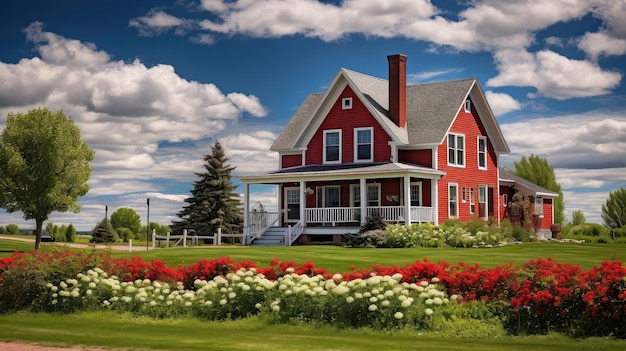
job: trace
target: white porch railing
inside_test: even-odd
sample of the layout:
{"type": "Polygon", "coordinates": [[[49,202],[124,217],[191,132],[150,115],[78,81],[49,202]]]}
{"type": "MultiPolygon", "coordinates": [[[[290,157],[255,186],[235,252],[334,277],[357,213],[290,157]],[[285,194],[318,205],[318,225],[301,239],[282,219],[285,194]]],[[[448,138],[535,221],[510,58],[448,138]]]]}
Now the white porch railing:
{"type": "Polygon", "coordinates": [[[246,245],[250,244],[255,238],[259,237],[270,227],[277,224],[279,217],[279,212],[254,212],[249,214],[249,221],[250,225],[244,227],[242,243],[246,245]]]}
{"type": "Polygon", "coordinates": [[[291,224],[288,228],[288,230],[285,235],[286,236],[284,242],[285,242],[285,246],[292,246],[292,245],[304,231],[304,228],[301,221],[300,221],[295,224],[296,225],[291,226],[291,224]]]}
{"type": "MultiPolygon", "coordinates": [[[[332,223],[330,224],[353,222],[360,222],[360,207],[333,207],[331,208],[309,208],[305,209],[305,215],[306,223],[332,223]]],[[[374,207],[367,207],[367,215],[378,214],[386,221],[393,222],[404,222],[406,218],[404,206],[378,206],[374,207]]],[[[434,222],[435,218],[435,213],[434,208],[430,207],[416,206],[411,206],[411,222],[434,222]]]]}

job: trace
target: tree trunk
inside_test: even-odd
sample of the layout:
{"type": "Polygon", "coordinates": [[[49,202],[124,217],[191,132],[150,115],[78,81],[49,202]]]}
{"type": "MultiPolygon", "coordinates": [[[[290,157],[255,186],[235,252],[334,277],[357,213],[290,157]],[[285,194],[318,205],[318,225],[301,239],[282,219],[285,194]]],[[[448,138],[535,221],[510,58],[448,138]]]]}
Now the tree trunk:
{"type": "Polygon", "coordinates": [[[35,233],[36,237],[35,244],[35,250],[37,250],[40,248],[42,232],[42,228],[44,220],[41,220],[37,219],[36,222],[36,226],[35,233]]]}

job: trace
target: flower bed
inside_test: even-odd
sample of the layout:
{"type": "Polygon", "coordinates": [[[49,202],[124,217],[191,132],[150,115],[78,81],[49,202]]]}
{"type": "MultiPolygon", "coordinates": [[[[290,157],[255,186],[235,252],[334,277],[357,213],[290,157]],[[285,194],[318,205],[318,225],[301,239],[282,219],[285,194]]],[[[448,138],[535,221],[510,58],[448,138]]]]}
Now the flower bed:
{"type": "Polygon", "coordinates": [[[236,262],[227,257],[210,260],[203,259],[193,264],[170,267],[158,259],[148,263],[137,256],[129,259],[113,259],[107,256],[80,252],[54,251],[13,255],[0,261],[0,308],[3,312],[19,310],[70,312],[82,310],[112,309],[156,317],[190,316],[212,320],[234,319],[262,313],[275,322],[326,323],[343,327],[357,327],[368,326],[380,329],[407,327],[430,330],[446,321],[462,318],[496,318],[513,334],[530,334],[557,331],[574,336],[609,335],[625,339],[626,291],[626,269],[621,262],[605,261],[587,272],[577,266],[544,259],[530,261],[521,267],[503,265],[483,270],[477,265],[434,263],[426,259],[402,267],[375,265],[369,268],[354,268],[349,272],[331,274],[309,262],[302,264],[273,260],[269,267],[259,267],[251,261],[236,262]]]}

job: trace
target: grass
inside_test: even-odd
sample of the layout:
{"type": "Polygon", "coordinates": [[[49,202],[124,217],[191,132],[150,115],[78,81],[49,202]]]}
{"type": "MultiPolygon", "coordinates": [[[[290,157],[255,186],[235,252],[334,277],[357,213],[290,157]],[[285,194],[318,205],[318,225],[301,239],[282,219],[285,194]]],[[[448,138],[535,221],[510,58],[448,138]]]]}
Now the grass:
{"type": "Polygon", "coordinates": [[[420,332],[413,330],[397,330],[386,332],[379,332],[366,329],[340,329],[323,326],[318,327],[310,326],[272,325],[257,317],[242,320],[222,322],[207,322],[190,319],[158,320],[113,312],[91,312],[69,315],[58,315],[23,313],[7,316],[0,316],[0,341],[28,340],[32,342],[63,347],[71,345],[98,346],[105,345],[109,348],[171,350],[249,350],[314,351],[345,350],[349,351],[364,350],[404,350],[408,349],[443,350],[561,350],[567,345],[568,350],[614,350],[626,348],[626,341],[597,338],[575,340],[556,334],[542,336],[522,337],[470,338],[420,332]]]}
{"type": "MultiPolygon", "coordinates": [[[[414,348],[452,350],[562,350],[565,344],[569,350],[609,350],[626,349],[626,341],[607,338],[595,338],[576,340],[557,334],[544,336],[514,337],[507,336],[502,332],[497,338],[478,335],[471,337],[460,337],[451,332],[447,334],[426,333],[408,329],[380,332],[367,329],[339,329],[326,326],[293,325],[270,325],[260,317],[225,322],[209,322],[190,319],[158,320],[113,312],[90,312],[68,315],[20,313],[0,316],[0,341],[24,341],[58,346],[79,345],[127,349],[190,350],[331,350],[393,350],[414,348]]],[[[355,249],[332,246],[257,247],[217,247],[173,248],[129,253],[125,251],[111,251],[112,257],[142,256],[145,260],[160,259],[171,265],[196,262],[201,258],[231,257],[236,260],[248,259],[266,267],[273,258],[300,263],[311,261],[331,272],[347,272],[351,266],[368,268],[374,264],[399,266],[427,258],[434,262],[443,260],[453,264],[462,261],[470,264],[477,263],[486,268],[509,262],[519,266],[531,259],[552,257],[556,260],[579,265],[586,270],[606,259],[618,259],[626,263],[626,244],[529,243],[499,248],[480,249],[428,248],[396,249],[355,249]]],[[[0,257],[7,257],[15,250],[29,252],[33,250],[33,243],[7,240],[0,240],[0,257]]],[[[44,242],[42,248],[52,246],[44,242]]]]}

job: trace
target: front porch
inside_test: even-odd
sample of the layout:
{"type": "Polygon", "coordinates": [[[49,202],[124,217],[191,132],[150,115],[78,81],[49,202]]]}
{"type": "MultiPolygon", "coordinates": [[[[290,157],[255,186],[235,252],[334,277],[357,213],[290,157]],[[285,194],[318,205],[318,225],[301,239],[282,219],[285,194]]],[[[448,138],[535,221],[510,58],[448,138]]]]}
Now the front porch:
{"type": "MultiPolygon", "coordinates": [[[[336,235],[357,232],[368,216],[378,214],[387,222],[404,224],[430,222],[437,224],[437,196],[438,180],[444,173],[434,169],[398,163],[381,163],[346,167],[341,165],[329,166],[304,166],[263,175],[240,177],[244,182],[244,207],[245,215],[244,244],[249,244],[264,234],[267,229],[281,227],[284,245],[290,245],[302,235],[336,235]],[[249,184],[274,184],[278,186],[277,211],[259,217],[260,213],[250,212],[249,184]]],[[[278,229],[272,229],[272,235],[280,236],[278,229]]]]}

